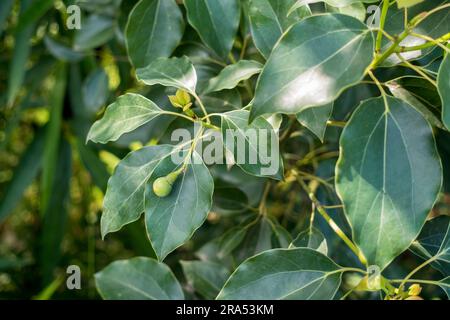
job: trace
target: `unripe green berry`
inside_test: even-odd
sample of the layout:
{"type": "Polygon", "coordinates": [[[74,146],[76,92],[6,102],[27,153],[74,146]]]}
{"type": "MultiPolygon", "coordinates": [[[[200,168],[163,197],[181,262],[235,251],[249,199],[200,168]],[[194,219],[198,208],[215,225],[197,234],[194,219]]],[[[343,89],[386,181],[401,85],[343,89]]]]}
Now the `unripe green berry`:
{"type": "Polygon", "coordinates": [[[157,179],[153,182],[153,190],[155,194],[159,197],[164,197],[168,196],[171,192],[172,190],[172,186],[175,182],[182,171],[182,169],[178,170],[168,174],[167,176],[161,177],[157,179]]]}
{"type": "Polygon", "coordinates": [[[153,182],[153,190],[156,196],[162,198],[167,196],[171,193],[172,189],[172,185],[167,178],[168,177],[160,177],[153,182]]]}

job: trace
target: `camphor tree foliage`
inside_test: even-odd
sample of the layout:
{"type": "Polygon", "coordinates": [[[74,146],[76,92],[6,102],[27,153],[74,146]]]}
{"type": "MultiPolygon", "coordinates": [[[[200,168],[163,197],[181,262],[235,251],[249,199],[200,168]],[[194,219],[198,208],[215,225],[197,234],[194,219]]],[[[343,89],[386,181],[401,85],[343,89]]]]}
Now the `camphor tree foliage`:
{"type": "MultiPolygon", "coordinates": [[[[10,108],[32,98],[19,90],[24,86],[38,85],[43,72],[50,72],[53,80],[48,103],[52,107],[48,123],[39,131],[20,163],[28,167],[25,181],[32,180],[41,167],[41,203],[50,227],[59,221],[50,213],[56,207],[54,169],[59,167],[60,175],[70,175],[62,161],[74,147],[97,185],[105,191],[99,229],[105,243],[128,224],[141,225],[152,247],[145,256],[113,261],[95,274],[95,286],[103,299],[175,299],[194,298],[217,299],[396,299],[447,298],[450,293],[450,218],[444,208],[449,191],[450,135],[450,3],[443,0],[202,0],[78,1],[83,11],[80,31],[67,30],[65,8],[73,2],[22,1],[15,31],[15,47],[4,103],[10,108]],[[251,130],[269,132],[278,141],[264,140],[271,151],[276,143],[278,166],[274,173],[263,169],[268,166],[267,158],[259,153],[256,162],[236,162],[236,148],[229,148],[227,129],[234,129],[248,151],[259,149],[245,134],[251,130]],[[34,62],[35,76],[25,75],[24,65],[30,53],[30,36],[39,24],[37,44],[50,65],[34,62]],[[221,144],[221,159],[235,160],[209,164],[197,149],[208,145],[213,135],[221,144]],[[106,184],[104,163],[97,154],[107,151],[120,159],[106,184]],[[170,137],[180,127],[192,133],[191,139],[179,144],[170,137]],[[42,163],[28,159],[45,144],[42,163]],[[52,29],[48,19],[56,21],[60,31],[52,29]],[[173,161],[174,153],[183,158],[179,164],[173,161]]],[[[10,211],[18,196],[7,195],[0,208],[0,219],[10,211]]],[[[14,1],[3,1],[0,18],[4,17],[14,1]]],[[[24,183],[11,181],[16,193],[24,189],[24,183]]]]}

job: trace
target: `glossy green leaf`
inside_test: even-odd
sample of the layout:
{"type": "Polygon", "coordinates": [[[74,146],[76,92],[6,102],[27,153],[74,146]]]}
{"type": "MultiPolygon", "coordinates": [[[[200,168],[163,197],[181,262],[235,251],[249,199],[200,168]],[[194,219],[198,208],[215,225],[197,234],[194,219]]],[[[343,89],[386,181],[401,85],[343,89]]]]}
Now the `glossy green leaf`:
{"type": "Polygon", "coordinates": [[[431,128],[422,115],[406,102],[387,95],[385,104],[382,97],[370,99],[362,103],[354,113],[343,132],[340,141],[341,151],[336,171],[336,189],[343,202],[345,211],[353,230],[353,239],[360,248],[370,264],[378,265],[382,270],[398,255],[410,246],[419,233],[439,193],[442,182],[442,169],[431,128]]]}
{"type": "Polygon", "coordinates": [[[138,257],[127,260],[121,260],[113,262],[101,271],[95,274],[95,280],[96,286],[103,299],[110,300],[183,300],[184,296],[180,285],[168,266],[155,260],[143,257],[138,257]]]}
{"type": "Polygon", "coordinates": [[[444,59],[440,66],[437,81],[438,89],[442,102],[442,119],[447,129],[450,130],[450,54],[446,54],[444,59]]]}
{"type": "Polygon", "coordinates": [[[434,268],[438,270],[445,276],[450,276],[450,216],[439,216],[427,221],[419,235],[410,248],[412,252],[413,252],[425,260],[431,259],[435,260],[431,264],[434,268]]]}
{"type": "Polygon", "coordinates": [[[308,108],[297,114],[297,119],[301,124],[307,128],[312,132],[323,142],[324,137],[327,126],[327,122],[330,118],[333,110],[333,103],[329,103],[325,105],[312,108],[308,108]]]}
{"type": "Polygon", "coordinates": [[[200,295],[206,299],[214,299],[217,295],[230,275],[230,271],[222,265],[217,263],[205,261],[180,261],[185,276],[188,282],[200,295]]]}
{"type": "Polygon", "coordinates": [[[187,18],[191,26],[196,30],[203,42],[222,58],[226,58],[231,50],[238,27],[240,16],[240,6],[238,0],[185,0],[184,2],[187,12],[187,18]]]}
{"type": "Polygon", "coordinates": [[[110,17],[105,16],[101,15],[90,15],[83,23],[83,28],[77,31],[74,38],[74,49],[77,51],[83,51],[92,49],[102,45],[109,41],[114,35],[115,25],[114,20],[110,17]]]}
{"type": "Polygon", "coordinates": [[[256,74],[260,73],[263,66],[259,62],[247,60],[241,60],[235,64],[229,65],[222,70],[217,76],[209,80],[207,88],[205,89],[205,93],[219,91],[226,89],[232,89],[236,87],[241,81],[246,80],[256,74]]]}
{"type": "Polygon", "coordinates": [[[313,228],[304,231],[300,233],[292,242],[288,248],[309,248],[317,251],[327,256],[328,248],[327,243],[325,238],[323,234],[317,229],[313,227],[313,228]]]}
{"type": "Polygon", "coordinates": [[[269,300],[282,300],[286,299],[295,300],[321,300],[332,299],[340,285],[342,273],[338,265],[321,253],[307,248],[297,248],[295,249],[277,249],[264,252],[249,259],[240,265],[227,282],[216,299],[224,299],[269,300]]]}
{"type": "Polygon", "coordinates": [[[145,189],[147,181],[153,173],[156,167],[165,159],[170,157],[172,152],[178,151],[169,145],[152,146],[145,147],[129,154],[119,163],[109,181],[103,204],[103,213],[101,219],[101,230],[103,239],[108,233],[120,230],[123,226],[137,220],[144,211],[144,199],[145,189]]]}
{"type": "Polygon", "coordinates": [[[159,84],[186,90],[191,93],[195,93],[195,90],[197,82],[197,75],[194,67],[187,57],[185,56],[179,58],[158,58],[146,67],[142,68],[136,70],[136,75],[138,79],[147,85],[152,85],[159,84]]]}
{"type": "Polygon", "coordinates": [[[278,136],[271,125],[263,118],[258,119],[251,124],[248,124],[249,112],[244,110],[226,112],[221,115],[221,125],[222,135],[225,146],[234,156],[234,162],[246,172],[253,175],[260,176],[268,176],[279,180],[283,178],[283,163],[279,153],[278,142],[278,136]]]}
{"type": "Polygon", "coordinates": [[[180,10],[175,0],[140,0],[131,12],[128,19],[128,23],[125,31],[127,48],[130,59],[135,68],[145,67],[159,57],[169,57],[180,41],[184,31],[184,21],[180,10]],[[144,30],[148,30],[148,32],[141,32],[144,30]]]}
{"type": "Polygon", "coordinates": [[[294,11],[289,15],[288,14],[289,9],[294,5],[295,0],[251,0],[249,3],[249,12],[250,28],[255,45],[264,57],[267,59],[275,44],[281,36],[290,26],[299,21],[304,17],[311,15],[311,12],[308,6],[302,6],[294,11]]]}
{"type": "Polygon", "coordinates": [[[440,287],[444,290],[448,298],[450,299],[450,277],[446,277],[446,278],[441,280],[438,282],[440,287]]]}
{"type": "Polygon", "coordinates": [[[359,82],[363,77],[366,69],[372,60],[373,47],[374,43],[372,33],[365,25],[355,18],[340,14],[326,14],[307,18],[296,24],[282,37],[269,58],[259,78],[254,99],[252,103],[250,121],[264,114],[280,113],[295,114],[308,107],[323,105],[334,101],[344,89],[359,82]]]}
{"type": "Polygon", "coordinates": [[[212,206],[212,199],[214,188],[214,183],[209,171],[198,154],[194,152],[191,157],[189,162],[186,167],[174,183],[168,196],[164,197],[158,197],[153,190],[153,183],[157,178],[165,176],[179,168],[179,164],[175,163],[171,157],[167,157],[159,161],[149,176],[146,184],[145,199],[145,217],[147,232],[158,259],[161,261],[171,252],[189,240],[197,229],[203,224],[212,206]]]}
{"type": "Polygon", "coordinates": [[[152,120],[159,115],[161,115],[164,111],[157,106],[154,102],[140,95],[131,93],[124,94],[126,95],[121,96],[112,104],[108,106],[104,115],[102,118],[94,123],[89,132],[87,139],[97,143],[106,143],[109,141],[115,141],[120,138],[123,134],[130,132],[148,122],[152,120]]]}
{"type": "Polygon", "coordinates": [[[234,110],[238,110],[242,108],[242,99],[238,90],[236,89],[229,90],[225,90],[217,92],[213,92],[206,94],[200,96],[201,99],[208,113],[217,113],[230,111],[234,110]]]}

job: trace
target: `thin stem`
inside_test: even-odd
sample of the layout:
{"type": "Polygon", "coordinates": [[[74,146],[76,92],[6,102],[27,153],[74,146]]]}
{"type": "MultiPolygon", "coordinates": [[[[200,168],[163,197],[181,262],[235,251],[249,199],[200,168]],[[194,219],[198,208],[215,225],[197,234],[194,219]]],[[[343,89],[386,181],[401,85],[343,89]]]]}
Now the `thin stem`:
{"type": "Polygon", "coordinates": [[[375,83],[380,91],[381,94],[384,102],[386,111],[389,111],[389,107],[386,96],[388,96],[387,95],[383,87],[380,82],[374,75],[371,70],[370,72],[369,70],[369,75],[375,83]]]}
{"type": "Polygon", "coordinates": [[[250,38],[249,36],[245,36],[243,40],[243,43],[239,58],[241,61],[245,56],[245,55],[248,43],[250,38]]]}
{"type": "Polygon", "coordinates": [[[377,54],[379,54],[381,50],[382,39],[383,33],[380,31],[384,29],[387,13],[389,8],[389,0],[383,0],[383,4],[381,13],[379,30],[377,34],[375,51],[376,51],[377,54]]]}
{"type": "Polygon", "coordinates": [[[443,5],[435,8],[429,11],[419,15],[415,17],[411,20],[411,24],[415,27],[419,25],[421,23],[431,15],[439,11],[448,7],[450,7],[450,3],[443,5]]]}
{"type": "Polygon", "coordinates": [[[269,182],[267,182],[261,199],[260,204],[258,208],[259,212],[261,215],[265,215],[266,213],[266,200],[270,190],[271,184],[270,180],[269,182]]]}
{"type": "Polygon", "coordinates": [[[171,115],[183,118],[195,123],[196,122],[197,122],[196,120],[190,117],[180,113],[172,112],[168,111],[164,111],[160,113],[162,114],[171,115]]]}
{"type": "Polygon", "coordinates": [[[413,275],[426,266],[434,261],[438,258],[438,255],[436,255],[427,260],[421,264],[409,273],[403,280],[400,284],[399,287],[399,291],[403,288],[405,284],[413,275]]]}
{"type": "MultiPolygon", "coordinates": [[[[430,46],[437,45],[447,52],[450,52],[450,49],[446,46],[441,43],[443,42],[447,42],[450,38],[450,33],[448,33],[441,37],[437,39],[434,39],[425,35],[414,33],[410,35],[429,41],[430,42],[414,47],[419,47],[419,49],[425,48],[430,46]]],[[[413,47],[407,47],[410,48],[415,48],[413,47]]]]}
{"type": "Polygon", "coordinates": [[[191,93],[194,97],[198,103],[203,113],[206,118],[206,122],[209,124],[210,124],[210,120],[208,116],[208,114],[204,105],[202,101],[198,95],[194,92],[191,92],[191,93]]]}
{"type": "Polygon", "coordinates": [[[410,31],[409,28],[408,29],[402,32],[385,52],[374,59],[367,69],[366,73],[367,73],[386,60],[390,55],[394,53],[399,44],[408,36],[410,31]]]}
{"type": "Polygon", "coordinates": [[[436,87],[437,87],[437,85],[436,81],[430,78],[426,73],[421,70],[416,66],[412,64],[401,56],[400,54],[396,53],[397,57],[407,66],[419,74],[436,87]]]}
{"type": "Polygon", "coordinates": [[[361,262],[362,264],[367,265],[367,261],[363,254],[349,238],[345,234],[335,222],[328,214],[318,200],[315,195],[311,190],[300,177],[298,181],[302,187],[306,192],[311,201],[314,202],[316,207],[318,211],[327,222],[333,230],[346,244],[355,254],[361,262]]]}
{"type": "Polygon", "coordinates": [[[389,282],[394,283],[413,283],[426,284],[433,285],[442,286],[450,288],[450,284],[447,284],[447,283],[430,280],[414,279],[407,279],[406,281],[403,279],[392,279],[394,280],[389,280],[389,282]]]}

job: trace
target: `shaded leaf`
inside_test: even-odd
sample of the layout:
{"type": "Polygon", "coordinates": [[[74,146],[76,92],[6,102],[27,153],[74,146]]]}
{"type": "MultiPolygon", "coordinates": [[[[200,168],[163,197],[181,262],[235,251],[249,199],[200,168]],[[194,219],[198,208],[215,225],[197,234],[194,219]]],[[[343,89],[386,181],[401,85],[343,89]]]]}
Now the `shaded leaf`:
{"type": "Polygon", "coordinates": [[[325,105],[312,108],[308,108],[304,110],[296,115],[298,121],[312,132],[323,142],[324,137],[327,126],[327,123],[331,116],[333,109],[333,103],[329,103],[325,105]]]}
{"type": "Polygon", "coordinates": [[[141,0],[136,5],[131,12],[128,19],[128,23],[125,31],[126,35],[126,43],[129,57],[135,68],[145,67],[159,57],[169,57],[180,41],[184,31],[184,21],[180,9],[174,0],[141,0]],[[142,30],[147,30],[150,32],[142,32],[142,30]]]}
{"type": "Polygon", "coordinates": [[[216,299],[220,299],[273,300],[285,299],[325,300],[333,298],[341,282],[341,271],[338,265],[321,253],[307,248],[297,248],[295,249],[276,249],[264,252],[249,259],[240,265],[227,282],[216,299]]]}
{"type": "Polygon", "coordinates": [[[317,251],[327,256],[328,249],[326,240],[323,234],[317,229],[313,227],[313,228],[304,231],[299,234],[292,242],[288,248],[309,248],[317,251]]]}
{"type": "Polygon", "coordinates": [[[101,15],[90,15],[83,23],[83,28],[77,31],[74,38],[74,49],[77,51],[83,51],[92,49],[102,45],[109,41],[114,35],[115,25],[114,20],[110,17],[105,16],[101,15]]]}
{"type": "Polygon", "coordinates": [[[182,300],[184,297],[182,290],[177,280],[169,268],[164,264],[149,258],[139,257],[128,260],[121,260],[113,262],[101,271],[95,274],[95,280],[96,286],[101,296],[107,300],[182,300]]]}
{"type": "Polygon", "coordinates": [[[187,18],[190,24],[197,32],[204,43],[209,47],[214,50],[216,54],[223,58],[227,57],[231,50],[238,27],[240,16],[240,8],[238,0],[223,0],[219,1],[213,0],[185,0],[184,2],[187,12],[187,18]]]}
{"type": "Polygon", "coordinates": [[[447,53],[439,69],[437,81],[439,94],[440,94],[442,102],[442,120],[447,129],[450,130],[450,55],[447,53]]]}

